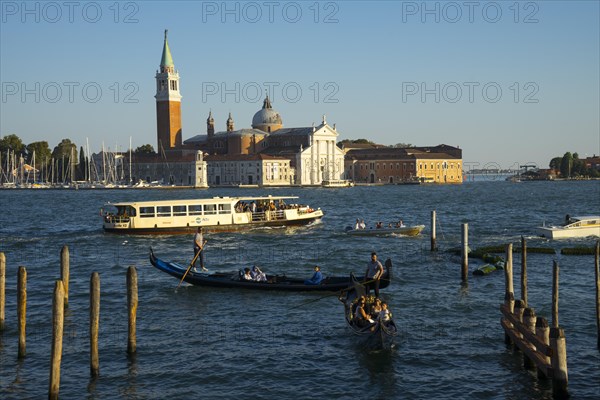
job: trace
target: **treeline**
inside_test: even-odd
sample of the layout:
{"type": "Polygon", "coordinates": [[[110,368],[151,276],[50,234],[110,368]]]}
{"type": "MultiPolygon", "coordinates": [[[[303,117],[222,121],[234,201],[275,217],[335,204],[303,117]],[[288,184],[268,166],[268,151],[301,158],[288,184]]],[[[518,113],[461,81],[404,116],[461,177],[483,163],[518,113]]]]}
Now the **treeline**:
{"type": "Polygon", "coordinates": [[[550,169],[560,172],[560,176],[564,178],[587,177],[600,177],[600,171],[591,167],[587,167],[585,161],[579,158],[578,153],[567,152],[561,157],[553,157],[549,164],[550,169]]]}
{"type": "MultiPolygon", "coordinates": [[[[47,171],[53,167],[57,177],[64,177],[71,173],[75,175],[69,180],[86,180],[90,178],[88,175],[90,161],[84,150],[82,145],[77,152],[77,145],[69,139],[63,139],[51,150],[47,141],[37,141],[25,145],[19,136],[11,134],[0,139],[0,150],[1,170],[7,169],[8,165],[11,169],[17,168],[21,157],[23,157],[25,163],[33,167],[39,171],[47,171]],[[11,156],[16,159],[16,165],[11,164],[11,156]]],[[[133,150],[137,154],[154,154],[155,152],[152,145],[146,144],[133,150]]],[[[8,174],[9,170],[4,173],[8,174]]]]}

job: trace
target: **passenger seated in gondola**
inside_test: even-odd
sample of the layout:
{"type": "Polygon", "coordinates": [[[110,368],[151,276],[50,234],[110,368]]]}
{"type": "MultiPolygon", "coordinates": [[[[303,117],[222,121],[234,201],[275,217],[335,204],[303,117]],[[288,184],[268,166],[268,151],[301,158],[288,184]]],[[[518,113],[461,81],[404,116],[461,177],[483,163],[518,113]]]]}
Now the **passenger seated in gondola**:
{"type": "Polygon", "coordinates": [[[261,282],[266,282],[267,280],[266,274],[260,270],[258,266],[254,265],[251,272],[251,276],[252,276],[254,281],[261,282]]]}
{"type": "Polygon", "coordinates": [[[378,223],[377,221],[376,228],[376,229],[380,229],[383,228],[382,222],[380,220],[378,223]]]}
{"type": "Polygon", "coordinates": [[[379,313],[378,318],[380,321],[387,322],[391,320],[392,315],[388,308],[388,307],[387,303],[382,303],[381,305],[382,309],[379,313]]]}
{"type": "Polygon", "coordinates": [[[372,305],[370,312],[370,314],[373,319],[377,319],[379,315],[383,308],[382,309],[382,304],[381,299],[378,298],[377,297],[372,305]]]}
{"type": "Polygon", "coordinates": [[[357,230],[361,229],[360,223],[359,219],[356,219],[356,223],[354,229],[357,230]]]}
{"type": "Polygon", "coordinates": [[[314,270],[315,272],[311,278],[304,281],[305,286],[306,285],[316,285],[320,284],[323,279],[323,275],[320,271],[320,267],[315,265],[314,270]]]}
{"type": "Polygon", "coordinates": [[[360,297],[354,315],[354,322],[360,327],[368,326],[376,321],[372,320],[370,317],[365,310],[366,302],[365,297],[360,297]]]}
{"type": "Polygon", "coordinates": [[[253,281],[254,280],[251,274],[250,268],[244,268],[244,273],[241,278],[241,280],[249,281],[253,281]]]}

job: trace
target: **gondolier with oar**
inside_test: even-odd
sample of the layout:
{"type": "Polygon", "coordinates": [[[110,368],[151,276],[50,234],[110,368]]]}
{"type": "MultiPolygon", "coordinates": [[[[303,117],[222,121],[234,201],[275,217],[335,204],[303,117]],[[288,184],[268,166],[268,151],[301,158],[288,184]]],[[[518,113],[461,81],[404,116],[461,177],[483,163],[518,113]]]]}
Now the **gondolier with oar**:
{"type": "Polygon", "coordinates": [[[371,252],[371,261],[367,264],[367,268],[365,274],[365,286],[367,296],[371,288],[373,288],[375,293],[375,297],[379,297],[379,285],[381,277],[384,273],[384,269],[381,263],[377,260],[377,256],[376,252],[371,252]]]}
{"type": "Polygon", "coordinates": [[[199,260],[202,271],[207,271],[204,265],[204,258],[203,249],[207,241],[203,237],[203,228],[199,226],[196,233],[194,236],[194,256],[193,267],[196,272],[196,262],[199,260]]]}

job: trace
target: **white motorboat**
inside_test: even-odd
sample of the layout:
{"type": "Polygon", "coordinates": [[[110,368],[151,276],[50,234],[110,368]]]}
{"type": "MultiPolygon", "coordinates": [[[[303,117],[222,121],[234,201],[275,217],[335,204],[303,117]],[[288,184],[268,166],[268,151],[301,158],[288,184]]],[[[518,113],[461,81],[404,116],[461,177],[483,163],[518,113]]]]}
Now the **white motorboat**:
{"type": "Polygon", "coordinates": [[[413,226],[391,227],[356,229],[349,227],[346,229],[346,233],[350,235],[359,236],[380,236],[393,234],[397,235],[410,236],[418,236],[425,227],[425,225],[415,225],[413,226]]]}
{"type": "Polygon", "coordinates": [[[571,217],[567,215],[565,221],[562,225],[554,225],[538,227],[538,234],[549,239],[576,238],[582,237],[595,236],[600,237],[600,216],[577,216],[571,217]]]}

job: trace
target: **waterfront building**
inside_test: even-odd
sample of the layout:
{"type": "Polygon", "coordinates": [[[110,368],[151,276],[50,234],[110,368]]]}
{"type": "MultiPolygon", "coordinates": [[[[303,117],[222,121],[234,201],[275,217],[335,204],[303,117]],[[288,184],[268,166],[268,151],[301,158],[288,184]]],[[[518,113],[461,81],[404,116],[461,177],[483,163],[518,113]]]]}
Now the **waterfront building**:
{"type": "Polygon", "coordinates": [[[380,183],[394,184],[401,183],[463,183],[462,149],[446,145],[440,145],[432,147],[408,147],[404,148],[384,147],[376,147],[347,150],[345,164],[345,178],[350,179],[357,183],[365,183],[369,184],[380,183]]]}
{"type": "Polygon", "coordinates": [[[237,155],[209,155],[206,157],[208,168],[208,182],[209,186],[259,186],[263,187],[272,186],[287,186],[293,183],[295,173],[294,169],[290,166],[290,160],[286,158],[270,156],[265,154],[241,154],[237,155]]]}

